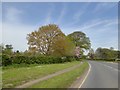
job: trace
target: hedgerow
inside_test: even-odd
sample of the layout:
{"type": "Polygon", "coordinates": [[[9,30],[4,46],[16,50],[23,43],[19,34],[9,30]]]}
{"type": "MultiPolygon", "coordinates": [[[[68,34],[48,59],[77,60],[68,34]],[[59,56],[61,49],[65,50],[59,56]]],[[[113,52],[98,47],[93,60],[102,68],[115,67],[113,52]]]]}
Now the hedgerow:
{"type": "Polygon", "coordinates": [[[71,56],[66,57],[62,57],[52,56],[26,56],[24,55],[14,56],[2,55],[2,65],[5,66],[15,64],[50,64],[59,63],[70,62],[76,60],[74,57],[69,57],[71,56]]]}

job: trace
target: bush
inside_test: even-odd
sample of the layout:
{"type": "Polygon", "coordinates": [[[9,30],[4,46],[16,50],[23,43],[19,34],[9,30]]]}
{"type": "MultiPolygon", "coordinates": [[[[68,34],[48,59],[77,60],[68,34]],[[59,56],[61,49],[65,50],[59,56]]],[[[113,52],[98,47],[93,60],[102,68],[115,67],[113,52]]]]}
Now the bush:
{"type": "Polygon", "coordinates": [[[12,60],[10,59],[8,55],[2,55],[2,65],[4,66],[11,65],[12,64],[12,60]]]}
{"type": "Polygon", "coordinates": [[[68,57],[62,57],[48,56],[27,56],[23,55],[15,56],[10,57],[6,55],[3,55],[2,58],[3,62],[2,65],[7,66],[7,65],[16,64],[50,64],[61,63],[74,61],[77,59],[75,58],[70,56],[68,57]]]}

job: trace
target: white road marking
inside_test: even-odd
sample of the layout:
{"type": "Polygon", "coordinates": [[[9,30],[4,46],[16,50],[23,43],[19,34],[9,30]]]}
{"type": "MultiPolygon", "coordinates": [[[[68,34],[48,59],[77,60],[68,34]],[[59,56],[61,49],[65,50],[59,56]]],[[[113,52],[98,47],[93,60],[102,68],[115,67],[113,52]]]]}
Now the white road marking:
{"type": "Polygon", "coordinates": [[[89,63],[89,69],[87,73],[87,74],[83,80],[81,84],[78,88],[82,88],[81,87],[84,83],[88,76],[91,70],[91,65],[89,63]]]}
{"type": "MultiPolygon", "coordinates": [[[[119,70],[107,65],[103,64],[101,65],[103,65],[116,71],[120,71],[119,70]]],[[[101,63],[100,62],[100,64],[101,64],[101,63]]]]}
{"type": "Polygon", "coordinates": [[[119,63],[111,62],[106,62],[109,63],[113,64],[117,64],[119,63]]]}

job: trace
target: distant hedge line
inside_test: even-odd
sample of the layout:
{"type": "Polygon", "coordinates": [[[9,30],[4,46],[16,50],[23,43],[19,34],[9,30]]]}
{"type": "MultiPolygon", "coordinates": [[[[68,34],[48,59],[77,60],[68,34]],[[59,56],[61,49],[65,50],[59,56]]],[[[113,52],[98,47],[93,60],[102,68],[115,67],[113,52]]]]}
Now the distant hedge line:
{"type": "Polygon", "coordinates": [[[76,58],[72,57],[68,56],[70,57],[60,57],[46,56],[15,56],[11,57],[7,55],[2,55],[2,66],[5,66],[15,64],[50,64],[59,63],[70,62],[75,60],[79,60],[76,58]]]}

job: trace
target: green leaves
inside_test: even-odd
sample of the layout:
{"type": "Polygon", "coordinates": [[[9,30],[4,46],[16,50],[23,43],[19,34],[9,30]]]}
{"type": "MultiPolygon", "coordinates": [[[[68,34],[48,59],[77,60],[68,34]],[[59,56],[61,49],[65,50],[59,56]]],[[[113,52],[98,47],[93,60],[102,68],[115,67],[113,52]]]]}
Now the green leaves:
{"type": "Polygon", "coordinates": [[[68,35],[68,37],[69,37],[72,42],[73,40],[73,42],[75,45],[81,47],[79,48],[88,49],[91,47],[90,41],[88,37],[86,37],[86,34],[80,31],[76,31],[78,32],[74,32],[68,35]]]}
{"type": "Polygon", "coordinates": [[[88,37],[86,37],[86,34],[80,31],[76,31],[78,32],[74,32],[68,35],[68,39],[69,37],[70,39],[74,44],[76,47],[75,51],[75,55],[79,58],[80,58],[84,51],[85,50],[86,50],[90,49],[91,45],[90,41],[88,37]],[[77,49],[78,48],[80,49],[77,49]]]}
{"type": "Polygon", "coordinates": [[[118,56],[118,52],[114,50],[105,48],[98,48],[95,53],[96,59],[100,59],[113,60],[117,58],[118,56]]]}

